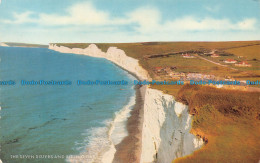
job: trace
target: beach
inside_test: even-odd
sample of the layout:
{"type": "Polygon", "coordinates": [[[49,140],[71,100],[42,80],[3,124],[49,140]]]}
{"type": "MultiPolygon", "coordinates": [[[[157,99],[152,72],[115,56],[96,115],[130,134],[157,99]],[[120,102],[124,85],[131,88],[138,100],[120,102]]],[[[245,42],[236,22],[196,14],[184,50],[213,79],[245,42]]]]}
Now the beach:
{"type": "MultiPolygon", "coordinates": [[[[128,134],[120,143],[115,146],[116,150],[110,148],[107,154],[104,155],[102,161],[111,161],[111,156],[114,152],[114,156],[113,163],[128,162],[140,162],[141,157],[142,143],[142,135],[143,117],[144,99],[146,88],[146,86],[135,86],[136,94],[134,107],[131,112],[130,116],[127,120],[126,127],[128,134]]],[[[50,44],[49,48],[59,52],[81,54],[100,58],[105,58],[118,66],[122,69],[128,72],[133,76],[139,80],[149,79],[150,78],[147,72],[138,64],[138,60],[132,58],[127,56],[122,50],[115,48],[117,47],[112,47],[108,49],[107,53],[102,52],[95,44],[91,44],[88,48],[84,49],[75,48],[71,49],[66,47],[60,47],[50,44]]]]}
{"type": "Polygon", "coordinates": [[[33,163],[37,162],[66,163],[173,163],[214,162],[260,162],[260,29],[259,0],[217,1],[134,1],[80,0],[28,0],[24,1],[14,0],[0,0],[0,146],[0,163],[33,163]]]}
{"type": "Polygon", "coordinates": [[[134,107],[132,111],[131,110],[131,115],[128,119],[127,122],[127,126],[128,136],[125,137],[120,144],[116,145],[116,151],[113,162],[114,163],[130,162],[135,163],[140,162],[141,158],[142,142],[142,129],[144,114],[144,100],[146,88],[146,86],[136,86],[136,102],[134,107]]]}
{"type": "MultiPolygon", "coordinates": [[[[55,162],[60,163],[77,158],[84,153],[84,162],[90,162],[93,157],[101,160],[103,154],[112,146],[119,143],[127,134],[126,121],[135,102],[135,92],[133,85],[107,86],[87,86],[83,85],[79,86],[75,83],[79,79],[88,79],[92,80],[101,79],[122,79],[125,81],[130,81],[134,79],[130,74],[106,60],[93,57],[83,56],[72,54],[64,54],[51,50],[40,48],[1,47],[1,78],[7,79],[14,74],[17,75],[11,79],[16,80],[16,85],[1,87],[1,129],[7,131],[2,133],[1,146],[1,159],[5,162],[18,162],[9,156],[24,151],[25,154],[36,156],[40,154],[45,155],[64,155],[66,159],[54,159],[55,162]],[[42,75],[44,76],[45,81],[60,81],[60,79],[67,79],[75,84],[69,85],[40,85],[39,81],[43,80],[42,75]],[[21,78],[34,82],[30,82],[31,85],[21,85],[21,78]],[[25,63],[30,60],[34,60],[35,64],[31,65],[25,63]],[[11,70],[7,68],[11,63],[15,64],[11,70]],[[9,124],[12,124],[14,130],[8,128],[9,124]],[[44,71],[41,68],[48,64],[44,71]],[[67,158],[67,155],[72,155],[72,157],[67,158]],[[14,87],[17,89],[9,89],[14,87]],[[19,97],[23,97],[21,101],[19,97]],[[37,81],[38,85],[35,85],[37,81]],[[34,123],[31,123],[32,119],[34,123]]],[[[33,158],[26,160],[19,160],[19,162],[33,162],[33,158]]],[[[107,157],[113,159],[114,153],[112,153],[112,157],[107,157]]]]}
{"type": "MultiPolygon", "coordinates": [[[[149,86],[136,86],[135,88],[136,92],[135,103],[126,122],[126,127],[128,134],[123,138],[121,142],[110,148],[103,156],[102,162],[111,162],[115,163],[128,162],[152,162],[156,161],[165,162],[170,162],[175,159],[190,154],[201,147],[203,144],[203,140],[190,133],[192,116],[188,112],[188,108],[187,106],[175,101],[173,96],[165,94],[163,92],[153,89],[147,87],[149,86]]],[[[50,44],[48,48],[63,53],[71,53],[85,55],[100,58],[105,58],[128,72],[133,76],[139,80],[151,80],[147,71],[142,68],[139,64],[139,61],[126,55],[124,51],[115,47],[109,47],[106,53],[102,51],[94,44],[90,44],[86,49],[74,48],[70,48],[62,46],[58,46],[55,44],[50,44]]]]}

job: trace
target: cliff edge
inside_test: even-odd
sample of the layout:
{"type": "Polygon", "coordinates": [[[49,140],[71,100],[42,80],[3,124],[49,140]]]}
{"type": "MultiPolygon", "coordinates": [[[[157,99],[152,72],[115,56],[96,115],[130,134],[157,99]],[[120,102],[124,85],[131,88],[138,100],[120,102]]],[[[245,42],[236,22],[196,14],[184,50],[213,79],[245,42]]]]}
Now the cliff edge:
{"type": "MultiPolygon", "coordinates": [[[[139,135],[141,135],[141,149],[140,149],[133,153],[139,152],[140,158],[132,161],[135,162],[147,163],[156,162],[171,162],[176,158],[191,154],[203,145],[203,140],[190,133],[192,116],[188,112],[188,106],[187,106],[175,101],[173,96],[165,94],[157,90],[149,88],[145,88],[145,90],[141,110],[135,115],[141,118],[141,126],[135,128],[141,128],[139,135]]],[[[60,47],[55,44],[50,44],[49,49],[64,53],[71,53],[91,56],[94,57],[105,58],[133,74],[140,80],[150,80],[148,72],[141,67],[136,59],[127,56],[124,51],[115,47],[110,47],[106,53],[101,51],[95,44],[90,44],[86,49],[74,48],[71,49],[67,47],[61,46],[60,47]]],[[[128,158],[129,161],[132,158],[128,158]]]]}

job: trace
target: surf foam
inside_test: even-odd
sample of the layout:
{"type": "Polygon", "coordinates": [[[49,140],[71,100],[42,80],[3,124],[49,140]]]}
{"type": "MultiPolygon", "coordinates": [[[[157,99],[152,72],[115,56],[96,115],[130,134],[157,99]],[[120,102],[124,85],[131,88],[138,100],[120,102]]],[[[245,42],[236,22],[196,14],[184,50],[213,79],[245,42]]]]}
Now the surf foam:
{"type": "Polygon", "coordinates": [[[130,116],[130,113],[133,108],[135,104],[135,96],[132,96],[129,101],[127,105],[122,108],[119,112],[116,112],[113,120],[109,120],[105,122],[107,126],[103,127],[93,128],[87,132],[91,132],[91,134],[90,138],[86,137],[86,139],[90,139],[89,143],[85,148],[86,150],[82,152],[78,155],[67,159],[68,162],[75,163],[85,162],[92,163],[96,162],[105,163],[110,163],[113,161],[114,155],[116,151],[115,145],[119,144],[128,134],[126,127],[128,117],[130,116]]]}

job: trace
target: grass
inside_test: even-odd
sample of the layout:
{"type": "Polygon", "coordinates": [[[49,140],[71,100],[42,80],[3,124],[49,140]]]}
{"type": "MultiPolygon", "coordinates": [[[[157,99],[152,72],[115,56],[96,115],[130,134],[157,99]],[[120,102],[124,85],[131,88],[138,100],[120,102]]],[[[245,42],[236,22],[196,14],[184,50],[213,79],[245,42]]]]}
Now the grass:
{"type": "Polygon", "coordinates": [[[220,124],[211,122],[209,126],[214,125],[215,133],[211,133],[209,129],[204,129],[203,132],[207,132],[206,136],[207,136],[208,140],[208,144],[203,147],[200,150],[196,151],[191,155],[187,156],[183,158],[179,158],[174,161],[176,163],[188,163],[193,162],[191,163],[197,162],[202,163],[206,162],[217,163],[221,162],[230,163],[234,162],[235,163],[239,162],[252,163],[257,163],[259,160],[259,153],[260,155],[259,147],[260,143],[259,142],[259,136],[256,134],[260,132],[258,125],[260,124],[254,124],[253,122],[249,123],[241,123],[240,121],[234,122],[224,118],[223,116],[222,123],[226,122],[224,126],[220,124]]]}
{"type": "Polygon", "coordinates": [[[226,74],[224,75],[230,74],[230,76],[233,71],[234,73],[234,71],[228,68],[216,65],[202,59],[198,58],[192,58],[190,59],[184,58],[180,55],[175,55],[165,58],[154,59],[150,59],[147,61],[148,65],[165,66],[173,66],[177,67],[176,72],[187,72],[185,73],[191,72],[202,73],[207,74],[223,76],[221,75],[226,74]]]}
{"type": "MultiPolygon", "coordinates": [[[[146,55],[157,54],[173,52],[181,51],[194,50],[198,50],[209,49],[207,50],[216,49],[224,49],[237,47],[251,45],[260,44],[260,41],[237,41],[233,42],[160,42],[155,44],[153,43],[100,43],[94,43],[105,52],[111,46],[115,46],[119,48],[124,50],[130,57],[137,58],[142,58],[146,55]]],[[[65,46],[71,48],[86,48],[91,43],[57,43],[58,46],[65,46]]]]}
{"type": "MultiPolygon", "coordinates": [[[[258,46],[251,46],[239,48],[233,48],[226,51],[229,53],[231,53],[235,55],[233,56],[224,56],[216,58],[213,58],[209,56],[204,56],[204,58],[206,58],[215,62],[217,62],[224,65],[228,65],[230,67],[237,69],[241,77],[241,75],[244,71],[245,72],[251,76],[257,75],[255,76],[260,76],[260,45],[256,45],[258,46]],[[237,62],[246,61],[253,66],[251,67],[238,67],[234,65],[236,64],[227,64],[222,61],[226,60],[227,59],[233,59],[239,61],[237,62]]],[[[234,78],[236,78],[236,75],[233,75],[234,78]]]]}
{"type": "Polygon", "coordinates": [[[178,100],[189,105],[189,112],[194,115],[192,122],[192,128],[191,132],[204,138],[208,143],[199,150],[194,152],[193,154],[185,157],[176,159],[174,162],[178,163],[199,162],[258,162],[260,154],[260,106],[260,93],[229,90],[225,90],[208,87],[185,85],[179,91],[177,97],[178,100]]]}
{"type": "MultiPolygon", "coordinates": [[[[199,150],[188,156],[173,161],[178,163],[189,162],[258,162],[260,154],[260,93],[218,89],[211,87],[202,86],[178,85],[152,85],[151,87],[162,91],[165,93],[175,96],[177,100],[189,105],[190,113],[194,115],[191,132],[204,138],[208,143],[199,150]]],[[[114,46],[125,51],[128,56],[138,59],[141,66],[146,69],[152,78],[156,77],[152,69],[158,66],[177,66],[177,71],[184,72],[194,72],[210,74],[221,77],[225,77],[229,76],[241,80],[260,80],[259,57],[259,47],[260,41],[239,41],[237,42],[166,42],[144,43],[122,43],[118,44],[114,43],[105,44],[101,43],[96,44],[102,51],[106,52],[109,47],[114,46]],[[242,56],[253,66],[248,68],[233,67],[239,70],[233,70],[227,67],[222,67],[197,58],[191,59],[185,59],[178,55],[172,55],[166,58],[159,58],[147,59],[146,55],[162,54],[175,52],[193,50],[210,51],[216,49],[234,54],[233,58],[238,58],[238,56],[242,56]]],[[[72,48],[86,48],[89,44],[58,44],[58,46],[66,46],[72,48]]],[[[212,59],[208,57],[206,58],[220,62],[218,58],[212,59]]]]}
{"type": "Polygon", "coordinates": [[[153,89],[162,90],[164,93],[173,95],[175,97],[177,96],[177,92],[181,89],[182,85],[159,85],[153,84],[155,85],[151,85],[152,90],[153,89]]]}
{"type": "MultiPolygon", "coordinates": [[[[119,48],[125,51],[128,56],[138,59],[142,67],[146,69],[152,78],[156,78],[156,74],[152,71],[155,66],[178,66],[176,71],[183,72],[196,72],[201,73],[214,74],[215,76],[236,78],[236,76],[244,76],[247,78],[254,78],[260,74],[259,70],[259,61],[250,61],[248,62],[254,66],[250,68],[241,68],[233,67],[238,69],[238,71],[233,70],[229,68],[219,66],[203,60],[197,58],[191,59],[185,59],[178,55],[172,55],[167,58],[159,58],[147,59],[145,56],[149,55],[171,53],[174,52],[194,50],[205,51],[210,51],[213,49],[218,49],[230,53],[234,53],[233,57],[242,56],[247,57],[247,59],[259,58],[259,47],[260,41],[237,41],[233,42],[162,42],[140,43],[95,43],[102,51],[106,52],[109,47],[114,46],[119,48]],[[241,48],[243,50],[240,52],[241,48]]],[[[71,48],[84,48],[88,47],[89,43],[66,43],[60,44],[59,42],[58,46],[65,46],[71,48]]]]}
{"type": "Polygon", "coordinates": [[[245,47],[235,48],[227,50],[226,51],[226,52],[234,54],[237,56],[243,56],[245,59],[250,60],[256,59],[260,61],[260,45],[254,45],[256,46],[251,46],[245,47]]]}

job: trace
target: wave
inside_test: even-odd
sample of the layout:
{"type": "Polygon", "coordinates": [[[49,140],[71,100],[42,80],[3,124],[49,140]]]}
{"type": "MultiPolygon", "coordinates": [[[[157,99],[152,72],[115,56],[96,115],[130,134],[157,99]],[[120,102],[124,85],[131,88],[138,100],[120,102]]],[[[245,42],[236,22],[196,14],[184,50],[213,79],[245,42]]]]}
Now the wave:
{"type": "MultiPolygon", "coordinates": [[[[125,137],[128,135],[127,128],[127,120],[130,115],[130,113],[133,108],[135,104],[135,95],[130,98],[130,99],[127,105],[122,108],[119,112],[116,112],[114,118],[110,120],[105,121],[105,127],[101,127],[93,128],[87,133],[91,133],[91,135],[86,137],[86,140],[89,139],[89,143],[85,146],[85,150],[78,155],[69,157],[66,161],[73,163],[85,162],[92,163],[111,163],[113,160],[116,150],[115,146],[120,143],[123,139],[125,137]]],[[[83,149],[79,147],[78,150],[79,150],[83,149]]]]}

